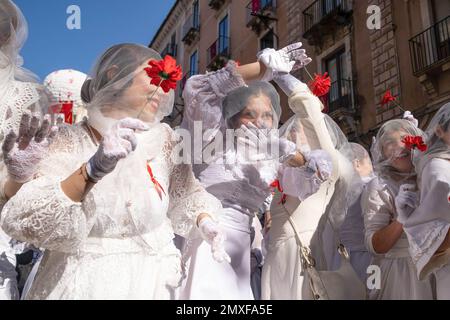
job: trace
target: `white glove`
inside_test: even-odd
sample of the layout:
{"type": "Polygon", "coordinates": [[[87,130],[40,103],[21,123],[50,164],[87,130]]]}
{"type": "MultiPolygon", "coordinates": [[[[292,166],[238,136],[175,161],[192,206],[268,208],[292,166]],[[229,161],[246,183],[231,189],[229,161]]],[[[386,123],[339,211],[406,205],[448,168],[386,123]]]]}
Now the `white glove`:
{"type": "Polygon", "coordinates": [[[414,126],[418,128],[419,124],[418,120],[416,119],[410,111],[405,111],[403,115],[403,119],[410,121],[414,126]]]}
{"type": "Polygon", "coordinates": [[[296,151],[296,145],[292,142],[284,138],[280,138],[278,134],[278,130],[259,129],[251,123],[246,126],[242,125],[240,129],[236,131],[238,138],[238,142],[242,145],[249,147],[249,160],[253,161],[277,159],[282,163],[289,159],[291,157],[295,155],[296,151]]]}
{"type": "Polygon", "coordinates": [[[97,151],[87,163],[86,170],[89,177],[95,182],[97,182],[105,176],[113,171],[119,160],[127,157],[130,153],[136,149],[137,145],[137,139],[134,130],[138,130],[145,131],[150,130],[148,126],[140,120],[132,118],[124,118],[126,119],[119,120],[108,133],[104,136],[100,145],[97,151]]]}
{"type": "Polygon", "coordinates": [[[9,177],[13,180],[19,183],[24,183],[33,179],[38,170],[40,162],[47,156],[49,147],[58,131],[58,127],[50,125],[50,116],[45,116],[41,125],[40,116],[34,115],[24,114],[21,119],[18,137],[12,130],[6,137],[3,143],[2,148],[4,162],[8,172],[9,177]]]}
{"type": "Polygon", "coordinates": [[[287,74],[291,72],[299,69],[310,63],[313,60],[307,56],[305,50],[300,48],[303,46],[301,42],[297,42],[277,51],[274,49],[265,49],[257,54],[258,60],[265,65],[267,69],[261,81],[271,81],[276,75],[281,74],[287,74]]]}
{"type": "Polygon", "coordinates": [[[296,91],[302,90],[307,91],[308,87],[308,86],[290,74],[287,74],[283,75],[279,75],[275,76],[274,80],[287,96],[289,97],[296,91]]]}
{"type": "Polygon", "coordinates": [[[418,205],[418,196],[416,190],[416,186],[413,184],[404,184],[400,186],[399,191],[395,199],[395,203],[396,209],[398,216],[397,220],[403,224],[411,214],[418,205]]]}
{"type": "Polygon", "coordinates": [[[229,264],[231,261],[231,259],[225,250],[224,243],[226,238],[225,235],[217,223],[214,222],[211,218],[207,217],[208,218],[203,218],[200,222],[198,227],[203,240],[204,240],[211,245],[211,250],[214,260],[220,263],[227,261],[229,264]]]}
{"type": "Polygon", "coordinates": [[[306,167],[311,170],[318,173],[320,177],[323,181],[328,180],[331,175],[333,170],[332,159],[329,153],[321,149],[316,150],[308,151],[303,152],[303,156],[307,162],[306,167]]]}

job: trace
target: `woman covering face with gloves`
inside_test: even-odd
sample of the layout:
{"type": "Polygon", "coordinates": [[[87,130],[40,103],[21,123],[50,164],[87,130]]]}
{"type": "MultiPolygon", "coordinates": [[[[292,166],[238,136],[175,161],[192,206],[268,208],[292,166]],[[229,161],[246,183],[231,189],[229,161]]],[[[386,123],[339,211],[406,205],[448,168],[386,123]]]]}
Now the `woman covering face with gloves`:
{"type": "Polygon", "coordinates": [[[207,254],[205,245],[197,241],[189,241],[185,243],[184,254],[187,270],[187,278],[178,294],[179,299],[253,299],[250,283],[250,238],[252,221],[256,212],[273,190],[273,183],[279,179],[288,168],[296,168],[288,174],[286,190],[299,197],[304,197],[316,191],[318,185],[325,180],[330,173],[331,163],[327,154],[321,150],[297,150],[295,143],[279,137],[277,128],[281,113],[280,99],[274,87],[267,82],[279,74],[286,74],[310,62],[299,42],[279,50],[269,49],[260,53],[258,62],[241,66],[232,61],[224,68],[216,72],[191,77],[187,82],[183,94],[186,105],[182,128],[186,129],[194,136],[201,127],[202,141],[194,140],[193,150],[201,150],[192,156],[195,175],[206,189],[221,201],[223,209],[219,219],[226,236],[225,249],[231,258],[231,263],[216,265],[207,254]],[[319,176],[322,178],[318,184],[310,182],[319,176]]]}
{"type": "Polygon", "coordinates": [[[427,279],[431,273],[436,279],[436,299],[450,300],[450,270],[449,257],[450,237],[449,233],[450,225],[450,104],[445,104],[436,114],[430,123],[426,132],[426,139],[427,151],[416,155],[415,164],[418,180],[419,192],[414,189],[408,191],[406,186],[400,191],[396,198],[396,203],[401,209],[398,220],[404,224],[404,229],[409,241],[409,251],[417,270],[418,279],[427,279]]]}
{"type": "Polygon", "coordinates": [[[401,219],[404,208],[397,195],[407,190],[416,192],[416,176],[413,165],[413,157],[419,150],[412,151],[405,143],[405,137],[422,137],[423,133],[411,120],[389,120],[380,129],[372,146],[372,154],[374,167],[377,177],[369,183],[362,196],[362,205],[364,217],[366,247],[374,257],[371,264],[380,266],[381,272],[381,287],[371,290],[369,294],[369,298],[386,300],[395,299],[403,300],[416,299],[433,299],[432,279],[428,276],[421,281],[417,278],[416,269],[408,249],[410,245],[404,232],[401,219]]]}
{"type": "MultiPolygon", "coordinates": [[[[37,129],[37,122],[42,110],[48,106],[48,100],[43,88],[37,82],[37,76],[22,67],[23,60],[19,53],[27,38],[28,30],[26,21],[20,10],[11,0],[1,0],[0,5],[0,143],[2,143],[9,132],[19,130],[23,138],[21,143],[26,144],[32,134],[28,129],[30,122],[32,122],[33,130],[37,129]]],[[[19,299],[19,294],[17,286],[16,259],[16,254],[21,254],[23,246],[11,246],[12,240],[0,227],[0,300],[19,299]]],[[[26,170],[19,176],[10,176],[4,162],[8,162],[7,155],[3,154],[0,158],[0,210],[9,198],[20,188],[20,183],[32,178],[26,170]]],[[[40,138],[44,139],[45,135],[40,134],[40,138]]]]}
{"type": "Polygon", "coordinates": [[[207,241],[215,260],[222,262],[229,259],[223,249],[223,236],[213,219],[220,210],[220,203],[203,189],[193,175],[190,165],[174,163],[173,150],[180,140],[176,134],[160,120],[171,112],[173,105],[173,92],[166,93],[151,84],[145,68],[150,60],[161,60],[159,54],[149,48],[132,44],[121,44],[112,47],[105,52],[95,66],[91,79],[84,82],[82,94],[87,104],[89,120],[73,126],[61,126],[58,132],[51,131],[47,120],[40,126],[32,120],[28,132],[32,131],[31,142],[21,148],[23,140],[11,135],[6,138],[3,148],[9,175],[20,178],[25,168],[35,179],[24,184],[18,192],[5,206],[1,216],[1,227],[11,236],[47,250],[26,299],[173,299],[173,288],[180,284],[181,274],[180,253],[173,244],[174,232],[188,238],[202,238],[207,241]]]}

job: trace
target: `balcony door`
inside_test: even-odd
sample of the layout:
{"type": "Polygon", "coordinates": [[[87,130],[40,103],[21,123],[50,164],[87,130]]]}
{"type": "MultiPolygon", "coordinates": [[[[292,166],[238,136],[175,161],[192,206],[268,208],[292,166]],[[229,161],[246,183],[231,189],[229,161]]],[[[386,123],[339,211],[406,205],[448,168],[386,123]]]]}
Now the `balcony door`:
{"type": "Polygon", "coordinates": [[[349,70],[346,61],[346,55],[344,50],[341,50],[329,57],[325,62],[325,68],[329,75],[332,83],[328,99],[329,111],[332,111],[337,108],[344,107],[348,107],[348,105],[344,105],[350,102],[349,98],[351,87],[349,76],[349,70]]]}
{"type": "Polygon", "coordinates": [[[219,54],[226,55],[228,54],[229,50],[229,18],[227,14],[219,23],[219,30],[218,48],[219,54]]]}

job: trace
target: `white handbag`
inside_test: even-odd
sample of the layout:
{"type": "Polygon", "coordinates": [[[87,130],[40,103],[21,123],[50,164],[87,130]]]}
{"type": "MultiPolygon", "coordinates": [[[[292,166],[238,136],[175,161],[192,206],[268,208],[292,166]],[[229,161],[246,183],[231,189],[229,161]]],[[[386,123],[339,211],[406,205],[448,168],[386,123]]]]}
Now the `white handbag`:
{"type": "Polygon", "coordinates": [[[342,258],[340,268],[335,271],[318,271],[315,266],[315,262],[310,249],[302,244],[298,230],[292,218],[288,215],[289,221],[294,231],[296,240],[298,245],[300,258],[302,263],[302,268],[304,271],[305,280],[309,281],[309,285],[311,290],[311,298],[315,300],[365,300],[367,297],[366,287],[357,274],[350,262],[350,256],[344,245],[340,244],[338,248],[338,252],[342,258]]]}

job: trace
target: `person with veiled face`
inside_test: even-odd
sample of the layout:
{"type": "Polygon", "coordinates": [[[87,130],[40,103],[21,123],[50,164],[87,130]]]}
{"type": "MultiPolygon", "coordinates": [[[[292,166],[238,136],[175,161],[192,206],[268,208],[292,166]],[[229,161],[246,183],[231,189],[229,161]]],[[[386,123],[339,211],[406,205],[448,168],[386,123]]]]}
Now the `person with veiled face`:
{"type": "Polygon", "coordinates": [[[436,299],[450,300],[450,269],[449,260],[450,236],[449,232],[450,226],[450,104],[447,103],[439,110],[431,121],[426,132],[427,151],[417,156],[415,162],[420,192],[420,197],[416,193],[412,194],[406,191],[398,194],[396,201],[404,207],[401,219],[410,244],[409,249],[417,270],[418,279],[425,279],[432,274],[436,279],[436,299]],[[419,198],[415,200],[417,206],[410,206],[409,198],[419,198]]]}
{"type": "Polygon", "coordinates": [[[416,184],[416,176],[413,164],[413,155],[419,150],[411,150],[405,143],[405,138],[409,136],[414,137],[424,137],[423,132],[410,121],[406,120],[392,120],[385,123],[380,129],[372,146],[372,154],[374,166],[377,177],[370,182],[363,194],[362,199],[364,218],[366,247],[374,256],[371,264],[380,266],[381,272],[381,288],[376,288],[370,291],[369,298],[374,299],[433,299],[432,282],[430,276],[420,282],[416,275],[416,269],[408,250],[409,243],[402,224],[398,221],[402,208],[396,200],[396,196],[402,189],[407,189],[414,193],[417,189],[416,184]]]}
{"type": "MultiPolygon", "coordinates": [[[[1,0],[0,5],[0,144],[11,130],[18,130],[24,114],[29,122],[32,114],[36,120],[40,115],[42,110],[47,107],[47,96],[43,87],[37,83],[37,76],[22,67],[23,60],[19,53],[26,40],[28,31],[26,21],[20,9],[10,0],[1,0]]],[[[16,281],[17,275],[15,268],[17,263],[16,254],[21,254],[24,249],[28,251],[28,246],[24,244],[19,244],[8,236],[0,228],[0,299],[17,299],[19,294],[16,281]],[[18,245],[10,245],[14,242],[18,245]]],[[[9,175],[4,163],[3,154],[0,158],[0,210],[4,205],[8,198],[16,192],[20,184],[9,175]]],[[[21,177],[27,180],[32,179],[32,176],[21,177]]]]}
{"type": "Polygon", "coordinates": [[[19,176],[23,173],[22,159],[26,158],[27,172],[39,178],[22,183],[19,190],[4,207],[0,222],[1,226],[8,235],[45,249],[44,257],[25,299],[172,299],[182,276],[180,252],[173,243],[174,233],[187,238],[200,238],[208,242],[209,252],[218,263],[229,259],[223,248],[223,235],[216,222],[221,206],[219,201],[205,191],[195,178],[190,165],[174,163],[173,151],[180,138],[169,126],[159,122],[173,110],[174,91],[166,92],[152,85],[145,69],[150,61],[162,59],[154,50],[135,44],[119,44],[110,48],[100,57],[89,79],[83,85],[82,96],[87,105],[88,119],[73,126],[61,124],[57,130],[51,130],[46,119],[36,132],[31,142],[18,152],[17,144],[21,143],[24,130],[7,135],[2,149],[7,156],[7,168],[10,175],[19,176]]]}
{"type": "MultiPolygon", "coordinates": [[[[207,255],[207,249],[204,244],[193,241],[185,243],[184,248],[187,271],[187,277],[178,293],[179,299],[232,299],[245,300],[254,299],[251,287],[251,226],[256,213],[273,191],[273,185],[280,176],[285,167],[295,167],[299,171],[293,171],[292,179],[305,182],[305,186],[310,184],[306,181],[321,171],[324,178],[319,184],[326,180],[330,162],[326,153],[313,151],[308,155],[297,150],[295,143],[279,137],[277,128],[281,114],[280,97],[273,85],[269,83],[277,72],[288,73],[293,69],[298,69],[311,61],[301,47],[301,43],[296,43],[279,50],[269,49],[261,53],[257,62],[240,66],[230,60],[225,67],[215,72],[193,76],[187,80],[183,93],[185,104],[184,118],[181,127],[188,130],[193,137],[200,122],[203,137],[194,141],[194,151],[197,144],[201,146],[200,151],[208,151],[210,146],[224,146],[212,155],[200,152],[192,155],[196,177],[208,191],[221,201],[223,210],[219,218],[226,236],[225,249],[231,259],[231,263],[218,265],[207,255]],[[309,172],[306,165],[311,159],[316,160],[317,166],[309,172]],[[210,156],[205,159],[198,156],[210,156]],[[230,140],[228,132],[232,133],[230,140]]],[[[302,187],[303,194],[313,193],[316,185],[312,188],[302,187]]]]}

